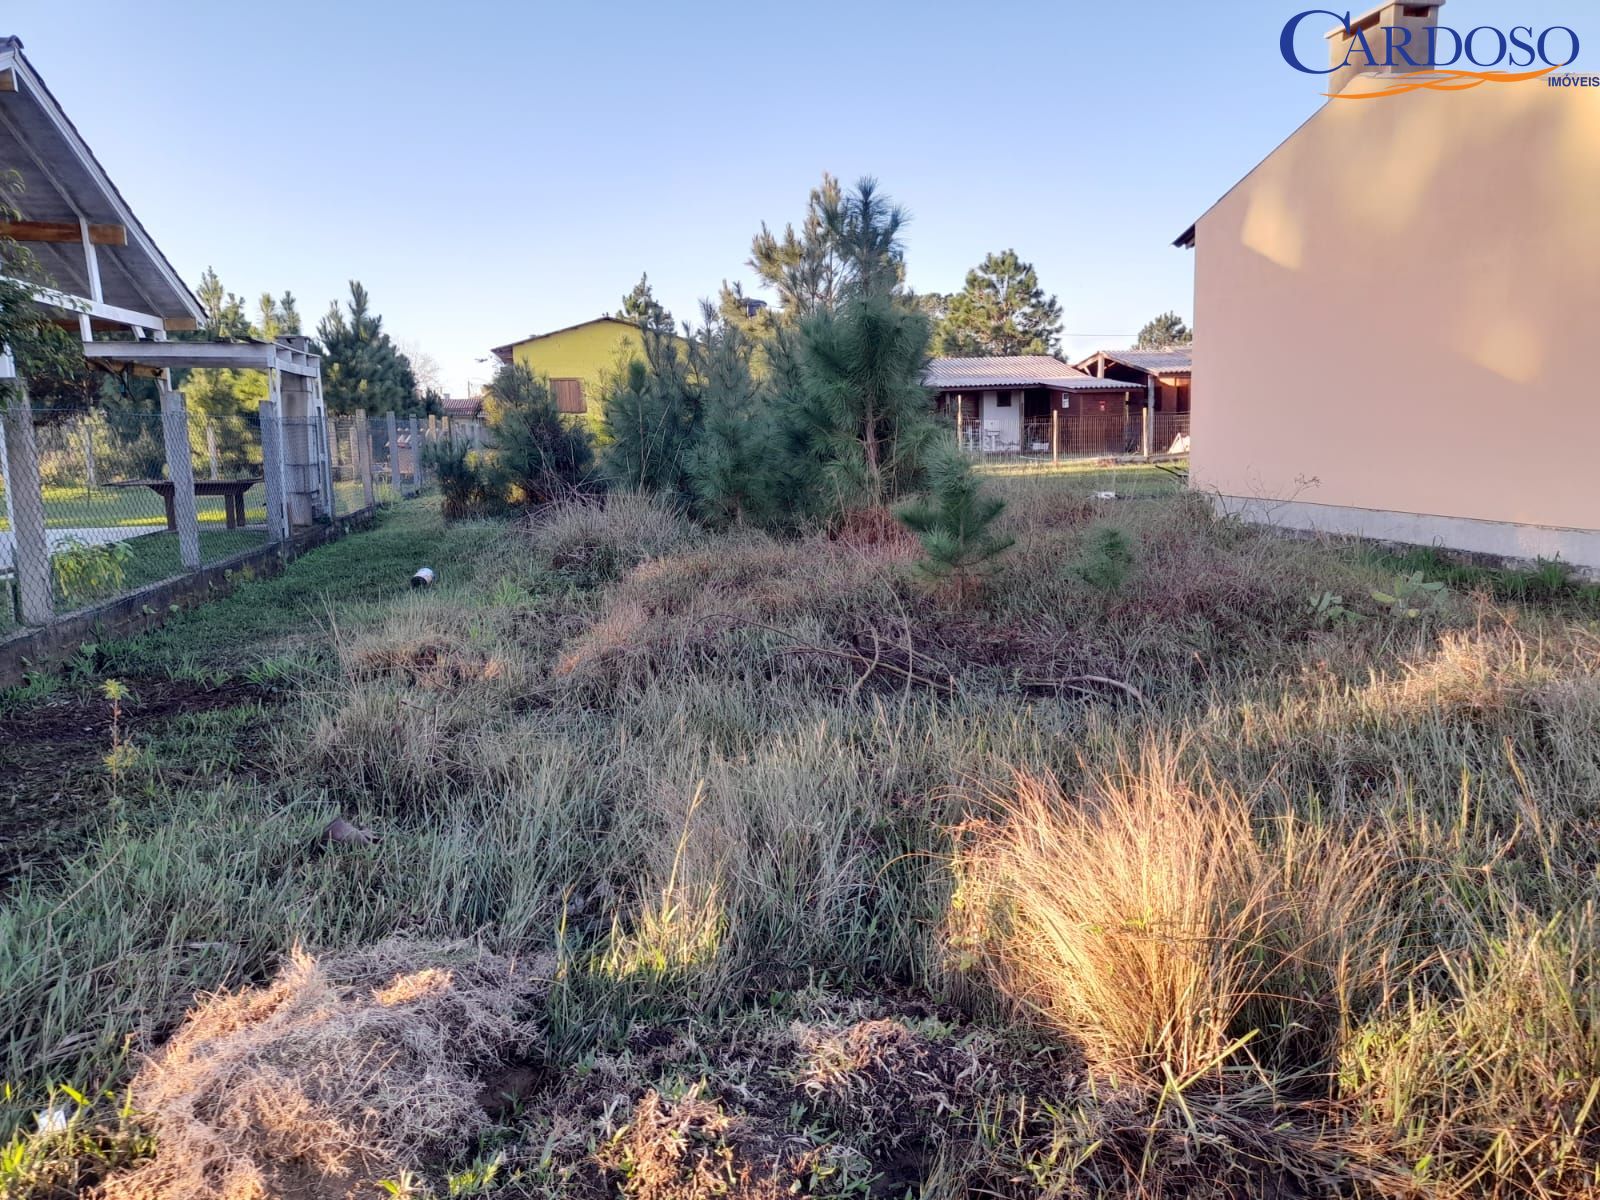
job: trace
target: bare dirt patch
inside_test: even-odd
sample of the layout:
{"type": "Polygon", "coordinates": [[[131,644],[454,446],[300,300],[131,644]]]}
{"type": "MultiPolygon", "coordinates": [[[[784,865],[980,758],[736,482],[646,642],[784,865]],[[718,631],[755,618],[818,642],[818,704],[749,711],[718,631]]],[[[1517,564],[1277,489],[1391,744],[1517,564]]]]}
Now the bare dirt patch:
{"type": "MultiPolygon", "coordinates": [[[[104,759],[112,746],[113,704],[97,692],[72,692],[54,696],[31,708],[0,717],[0,890],[24,868],[57,860],[85,838],[104,811],[110,790],[104,759]]],[[[122,702],[119,723],[121,737],[136,742],[179,717],[213,712],[246,704],[272,701],[271,692],[250,684],[232,683],[221,686],[156,677],[127,680],[133,698],[122,702]]]]}

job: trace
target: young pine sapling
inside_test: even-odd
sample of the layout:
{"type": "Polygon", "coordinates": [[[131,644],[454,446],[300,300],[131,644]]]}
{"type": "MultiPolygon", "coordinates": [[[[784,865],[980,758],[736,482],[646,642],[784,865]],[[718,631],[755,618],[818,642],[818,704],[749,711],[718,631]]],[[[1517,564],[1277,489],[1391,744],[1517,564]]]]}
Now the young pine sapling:
{"type": "Polygon", "coordinates": [[[964,600],[993,566],[996,558],[1014,544],[1014,538],[993,532],[992,525],[1006,506],[1004,500],[983,494],[979,481],[964,457],[952,450],[935,455],[928,464],[929,493],[926,498],[906,506],[898,514],[900,521],[919,537],[926,555],[918,564],[919,571],[932,582],[952,585],[957,601],[964,600]]]}

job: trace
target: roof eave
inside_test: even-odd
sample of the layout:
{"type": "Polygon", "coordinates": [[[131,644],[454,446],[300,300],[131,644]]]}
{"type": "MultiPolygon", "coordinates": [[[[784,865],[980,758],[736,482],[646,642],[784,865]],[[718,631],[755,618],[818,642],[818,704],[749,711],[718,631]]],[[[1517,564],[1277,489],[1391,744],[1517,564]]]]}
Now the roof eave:
{"type": "Polygon", "coordinates": [[[139,220],[87,143],[22,51],[22,40],[13,36],[0,41],[0,69],[13,72],[13,88],[18,91],[26,90],[54,124],[61,137],[71,148],[122,220],[128,231],[130,244],[136,242],[166,280],[176,299],[187,310],[181,314],[153,314],[162,317],[188,317],[202,325],[207,317],[203,307],[139,220]]]}

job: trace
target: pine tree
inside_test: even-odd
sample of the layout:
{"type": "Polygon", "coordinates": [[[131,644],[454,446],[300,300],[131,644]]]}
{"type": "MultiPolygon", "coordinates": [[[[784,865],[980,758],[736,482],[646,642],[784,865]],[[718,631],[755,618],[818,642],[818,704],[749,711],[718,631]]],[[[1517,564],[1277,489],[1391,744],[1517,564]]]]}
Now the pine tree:
{"type": "Polygon", "coordinates": [[[739,326],[728,323],[710,303],[703,304],[704,329],[692,342],[695,373],[700,381],[700,426],[687,453],[685,467],[699,516],[717,525],[739,524],[763,518],[771,482],[770,425],[759,387],[752,370],[753,342],[739,326]]]}
{"type": "Polygon", "coordinates": [[[754,239],[749,264],[761,281],[777,293],[783,317],[792,322],[834,309],[851,297],[896,289],[903,279],[903,250],[899,235],[908,218],[904,211],[879,192],[876,180],[866,176],[847,194],[834,176],[825,173],[821,186],[811,191],[799,234],[792,224],[786,225],[781,239],[764,223],[754,239]]]}
{"type": "Polygon", "coordinates": [[[370,296],[358,281],[351,281],[347,317],[335,301],[318,327],[325,403],[331,411],[346,412],[364,409],[370,413],[395,412],[407,415],[419,409],[416,381],[409,362],[382,328],[382,317],[370,311],[370,296]]]}
{"type": "Polygon", "coordinates": [[[621,315],[645,329],[670,334],[674,328],[673,315],[655,298],[646,273],[642,273],[639,283],[622,299],[621,315]]]}
{"type": "Polygon", "coordinates": [[[893,503],[922,485],[924,461],[938,435],[928,394],[921,382],[929,335],[927,319],[891,295],[878,292],[849,299],[837,312],[822,312],[808,319],[799,330],[798,389],[784,398],[782,416],[799,459],[792,472],[797,501],[810,501],[834,516],[857,508],[877,508],[893,503]]]}
{"type": "Polygon", "coordinates": [[[994,356],[1056,353],[1062,324],[1059,304],[1054,296],[1045,296],[1032,264],[1020,260],[1013,249],[1000,253],[987,255],[981,264],[967,274],[963,290],[949,297],[937,337],[939,353],[952,356],[994,356]]]}
{"type": "Polygon", "coordinates": [[[609,482],[618,488],[662,493],[681,499],[688,497],[686,459],[700,420],[699,392],[691,380],[689,364],[681,340],[660,329],[642,329],[646,361],[633,360],[607,390],[603,400],[601,430],[606,448],[602,471],[609,482]]]}
{"type": "Polygon", "coordinates": [[[926,555],[917,568],[932,582],[952,585],[958,602],[965,600],[1000,554],[1015,544],[1012,537],[993,533],[991,526],[1005,508],[1005,501],[985,494],[966,457],[949,447],[933,456],[928,466],[929,496],[904,507],[897,515],[902,523],[919,537],[926,555]]]}
{"type": "Polygon", "coordinates": [[[1193,333],[1175,312],[1168,311],[1149,321],[1139,333],[1134,348],[1144,350],[1158,350],[1193,344],[1193,333]]]}
{"type": "Polygon", "coordinates": [[[781,239],[764,222],[753,240],[749,265],[761,281],[776,292],[781,310],[792,321],[832,308],[838,300],[844,269],[837,240],[829,227],[828,214],[839,209],[843,193],[836,178],[825,173],[820,187],[811,191],[799,234],[792,224],[785,226],[781,239]]]}

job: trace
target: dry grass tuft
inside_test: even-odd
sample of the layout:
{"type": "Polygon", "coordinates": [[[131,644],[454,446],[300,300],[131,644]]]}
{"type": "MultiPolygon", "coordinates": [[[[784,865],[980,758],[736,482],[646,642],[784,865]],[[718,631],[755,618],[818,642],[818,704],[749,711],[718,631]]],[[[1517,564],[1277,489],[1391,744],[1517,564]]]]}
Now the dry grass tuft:
{"type": "Polygon", "coordinates": [[[156,1157],[107,1183],[106,1200],[264,1200],[269,1197],[372,1195],[378,1181],[415,1167],[422,1156],[458,1148],[487,1122],[479,1102],[480,1076],[524,1050],[528,1035],[519,1011],[546,986],[545,973],[481,951],[464,942],[433,943],[393,940],[356,952],[318,959],[297,950],[270,985],[205,999],[133,1082],[133,1101],[151,1120],[157,1139],[156,1157]]]}
{"type": "Polygon", "coordinates": [[[653,1087],[636,1103],[629,1123],[595,1156],[600,1167],[619,1174],[621,1194],[639,1200],[708,1200],[725,1197],[734,1200],[775,1200],[792,1194],[793,1164],[786,1171],[781,1144],[762,1137],[758,1126],[745,1116],[728,1113],[720,1104],[704,1095],[703,1085],[697,1085],[677,1099],[668,1101],[653,1087]]]}
{"type": "Polygon", "coordinates": [[[547,507],[534,515],[527,527],[529,544],[536,558],[549,567],[588,585],[612,580],[641,563],[684,549],[695,537],[684,515],[657,496],[619,491],[601,499],[580,499],[547,507]]]}
{"type": "Polygon", "coordinates": [[[761,626],[789,626],[815,631],[814,620],[841,627],[869,621],[895,605],[899,592],[892,569],[910,557],[908,552],[884,544],[864,550],[822,538],[787,543],[751,534],[726,538],[713,550],[697,550],[645,563],[627,574],[608,596],[604,611],[586,633],[569,644],[555,670],[558,677],[608,686],[632,685],[720,660],[748,661],[750,635],[761,626]]]}
{"type": "Polygon", "coordinates": [[[1051,779],[1023,776],[1002,804],[1002,817],[964,829],[957,867],[962,882],[953,924],[954,947],[980,955],[1008,991],[1081,1044],[1092,1066],[1108,1077],[1138,1078],[1155,1087],[1191,1083],[1246,1064],[1270,1066],[1278,1072],[1325,1072],[1351,1010],[1386,977],[1397,928],[1383,884],[1389,856],[1364,830],[1323,833],[1288,816],[1259,829],[1245,800],[1215,781],[1203,795],[1181,780],[1173,753],[1149,750],[1141,763],[1101,777],[1093,794],[1066,798],[1051,779]]]}

